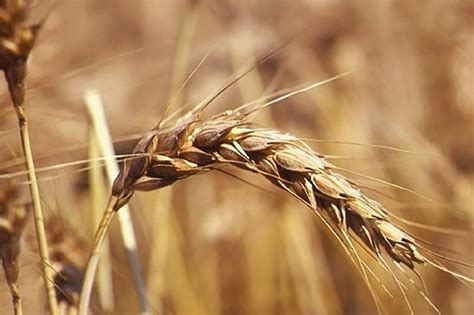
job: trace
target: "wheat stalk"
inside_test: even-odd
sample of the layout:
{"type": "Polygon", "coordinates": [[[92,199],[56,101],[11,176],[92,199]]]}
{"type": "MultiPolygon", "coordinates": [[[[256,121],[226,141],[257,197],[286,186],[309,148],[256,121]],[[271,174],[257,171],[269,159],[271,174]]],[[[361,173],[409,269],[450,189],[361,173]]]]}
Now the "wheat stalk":
{"type": "Polygon", "coordinates": [[[52,281],[53,272],[50,267],[48,248],[43,219],[40,196],[31,149],[26,112],[24,107],[25,91],[25,81],[27,66],[27,61],[35,42],[42,23],[31,25],[26,25],[26,20],[28,16],[29,1],[17,0],[1,1],[0,14],[0,68],[4,71],[12,101],[18,120],[23,152],[30,182],[30,191],[32,199],[39,253],[42,261],[42,271],[43,279],[48,299],[49,309],[53,315],[57,314],[57,304],[54,287],[52,281]]]}

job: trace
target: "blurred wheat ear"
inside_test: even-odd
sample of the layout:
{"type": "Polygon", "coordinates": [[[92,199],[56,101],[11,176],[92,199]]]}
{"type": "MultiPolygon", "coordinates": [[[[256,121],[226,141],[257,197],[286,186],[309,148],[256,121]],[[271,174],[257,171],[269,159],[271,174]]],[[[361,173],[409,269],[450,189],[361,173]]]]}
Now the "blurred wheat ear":
{"type": "Polygon", "coordinates": [[[60,314],[73,314],[77,313],[78,300],[83,278],[83,270],[85,266],[85,260],[87,249],[84,241],[75,232],[72,226],[59,213],[56,215],[51,215],[46,219],[47,235],[49,246],[49,250],[51,261],[51,267],[57,272],[53,278],[58,302],[58,307],[60,314]]]}
{"type": "Polygon", "coordinates": [[[29,215],[30,206],[21,202],[18,188],[11,180],[0,184],[0,257],[7,282],[11,293],[14,310],[14,314],[18,315],[22,315],[22,309],[21,298],[17,281],[20,269],[18,259],[20,252],[20,245],[21,237],[25,228],[29,215]]]}
{"type": "Polygon", "coordinates": [[[25,79],[27,71],[27,64],[28,58],[35,43],[41,24],[28,25],[27,21],[29,10],[29,1],[17,0],[5,0],[0,2],[0,68],[4,71],[13,104],[18,120],[23,151],[28,172],[28,176],[30,183],[30,190],[33,206],[38,244],[39,251],[42,263],[42,270],[44,283],[47,295],[50,312],[54,315],[58,313],[54,286],[51,280],[53,277],[53,272],[50,267],[48,248],[43,219],[43,214],[31,148],[26,113],[24,105],[25,93],[25,79]]]}

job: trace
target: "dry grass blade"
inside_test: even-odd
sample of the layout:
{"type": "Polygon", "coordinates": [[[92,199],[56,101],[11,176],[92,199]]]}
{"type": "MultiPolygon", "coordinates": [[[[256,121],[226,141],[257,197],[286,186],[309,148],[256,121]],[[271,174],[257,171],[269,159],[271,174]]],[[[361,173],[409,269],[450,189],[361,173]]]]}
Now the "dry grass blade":
{"type": "MultiPolygon", "coordinates": [[[[115,154],[111,138],[108,131],[105,117],[103,111],[102,104],[99,93],[94,90],[90,90],[85,95],[85,101],[98,142],[100,151],[104,155],[106,162],[106,173],[111,183],[114,177],[119,173],[119,169],[117,163],[114,159],[115,154]]],[[[122,237],[129,265],[133,275],[134,280],[141,313],[146,314],[149,312],[145,294],[144,284],[142,278],[135,235],[130,214],[130,210],[128,206],[119,215],[119,219],[122,237]]]]}
{"type": "MultiPolygon", "coordinates": [[[[93,227],[99,225],[103,205],[105,202],[106,190],[105,180],[100,168],[100,164],[95,159],[100,156],[100,153],[96,137],[96,133],[93,127],[89,125],[89,156],[91,160],[90,164],[91,168],[90,169],[88,182],[89,182],[91,198],[91,214],[93,227]]],[[[106,239],[103,248],[103,252],[98,269],[97,283],[98,298],[102,309],[107,312],[114,312],[114,294],[113,287],[112,266],[110,256],[110,245],[108,239],[106,239]]]]}
{"type": "Polygon", "coordinates": [[[17,186],[12,182],[8,181],[0,186],[0,261],[1,259],[4,272],[11,293],[15,315],[22,315],[22,310],[21,299],[17,281],[19,273],[19,267],[18,258],[20,251],[20,240],[29,216],[29,206],[19,202],[19,192],[17,186]]]}
{"type": "Polygon", "coordinates": [[[53,284],[50,280],[52,277],[52,270],[48,267],[50,264],[49,259],[48,248],[44,226],[40,197],[32,155],[26,115],[24,106],[25,90],[25,80],[27,67],[26,63],[33,47],[41,24],[27,25],[26,20],[28,16],[29,1],[15,0],[6,1],[1,1],[0,16],[0,68],[4,71],[13,104],[17,115],[22,143],[23,152],[25,156],[26,165],[30,182],[30,190],[32,198],[39,251],[42,262],[43,279],[48,299],[49,308],[52,315],[57,314],[57,303],[53,284]]]}

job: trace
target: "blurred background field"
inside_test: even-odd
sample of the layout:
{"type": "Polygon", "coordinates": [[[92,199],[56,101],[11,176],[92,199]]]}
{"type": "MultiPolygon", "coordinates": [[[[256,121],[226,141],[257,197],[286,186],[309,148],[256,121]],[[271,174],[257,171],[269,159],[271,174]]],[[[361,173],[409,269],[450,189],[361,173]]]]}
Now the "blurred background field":
{"type": "MultiPolygon", "coordinates": [[[[474,201],[474,35],[474,2],[461,0],[407,1],[329,1],[325,0],[281,1],[64,0],[60,1],[40,0],[33,6],[31,20],[36,21],[53,8],[30,60],[27,101],[34,154],[38,168],[88,158],[88,124],[82,96],[90,87],[100,91],[118,154],[129,152],[134,141],[117,141],[132,135],[142,134],[158,122],[166,105],[205,53],[212,51],[194,79],[178,95],[175,107],[193,105],[208,95],[236,71],[293,37],[293,41],[217,99],[205,115],[227,110],[277,90],[328,78],[353,69],[355,73],[261,111],[254,119],[259,124],[287,131],[307,140],[316,151],[330,156],[334,164],[399,185],[432,199],[432,202],[375,180],[353,176],[374,197],[395,213],[411,221],[464,232],[459,235],[406,226],[411,232],[437,245],[455,252],[449,256],[464,261],[473,262],[472,228],[474,201]],[[408,152],[385,149],[371,144],[402,148],[408,152]]],[[[131,202],[149,303],[153,313],[176,314],[372,314],[376,309],[367,287],[337,241],[308,209],[256,176],[233,171],[236,176],[256,184],[261,190],[220,172],[196,176],[158,192],[137,194],[131,202]]],[[[61,217],[64,223],[50,223],[50,231],[62,226],[64,233],[82,241],[67,248],[79,264],[84,263],[93,232],[87,172],[84,165],[40,172],[41,190],[49,217],[61,217]]],[[[431,298],[444,314],[470,314],[474,310],[472,290],[450,276],[427,266],[420,268],[431,298]]],[[[23,169],[15,115],[4,83],[0,96],[0,174],[12,173],[23,169]]],[[[110,234],[113,265],[115,308],[114,314],[133,314],[139,311],[116,222],[110,234]]],[[[20,286],[26,314],[37,314],[44,303],[34,237],[30,230],[23,244],[20,286]]],[[[409,312],[392,277],[362,252],[368,263],[394,296],[388,296],[374,280],[373,284],[387,314],[404,314],[409,312]]],[[[417,314],[429,314],[429,306],[417,290],[407,284],[409,298],[417,314]]],[[[9,293],[2,277],[0,281],[0,314],[10,313],[9,293]]],[[[96,298],[92,310],[104,314],[96,298]]]]}

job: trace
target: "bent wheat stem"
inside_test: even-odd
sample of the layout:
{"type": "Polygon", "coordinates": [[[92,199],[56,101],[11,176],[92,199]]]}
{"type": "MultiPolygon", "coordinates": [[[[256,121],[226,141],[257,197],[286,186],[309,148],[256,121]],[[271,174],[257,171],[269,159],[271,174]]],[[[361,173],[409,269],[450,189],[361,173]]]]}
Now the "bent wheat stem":
{"type": "Polygon", "coordinates": [[[95,275],[99,261],[101,245],[102,245],[107,235],[107,232],[112,221],[115,213],[113,209],[115,204],[115,198],[110,198],[107,206],[94,238],[93,250],[91,254],[88,262],[80,297],[78,313],[80,315],[86,315],[87,313],[95,275]]]}

